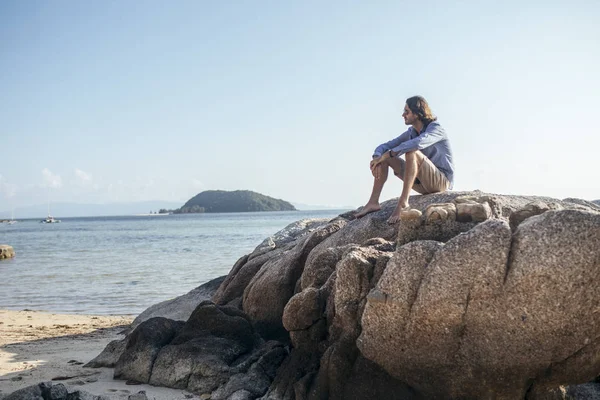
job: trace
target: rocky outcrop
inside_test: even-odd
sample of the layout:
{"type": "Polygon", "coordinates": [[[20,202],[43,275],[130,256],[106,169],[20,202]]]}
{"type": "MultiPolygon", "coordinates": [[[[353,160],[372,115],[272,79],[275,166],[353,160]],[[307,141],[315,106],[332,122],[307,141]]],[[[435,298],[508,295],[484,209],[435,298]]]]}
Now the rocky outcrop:
{"type": "Polygon", "coordinates": [[[41,382],[41,383],[24,388],[16,391],[3,398],[3,400],[109,400],[107,397],[94,395],[85,391],[77,390],[69,392],[67,388],[62,383],[54,384],[51,382],[41,382]]]}
{"type": "Polygon", "coordinates": [[[0,245],[0,259],[4,259],[11,258],[15,257],[15,252],[12,246],[6,245],[0,245]]]}
{"type": "Polygon", "coordinates": [[[206,300],[198,306],[186,322],[176,321],[160,317],[155,317],[141,323],[127,338],[126,348],[116,363],[114,373],[114,378],[187,390],[201,394],[210,394],[213,400],[226,399],[243,396],[247,391],[255,398],[265,393],[274,377],[276,370],[288,353],[281,344],[274,342],[265,342],[256,332],[247,316],[239,309],[229,306],[218,306],[206,300]]]}
{"type": "MultiPolygon", "coordinates": [[[[410,205],[420,212],[396,225],[386,224],[396,200],[383,203],[382,210],[354,220],[351,212],[329,221],[300,223],[277,240],[266,240],[252,253],[240,258],[209,302],[201,304],[182,328],[173,327],[175,338],[155,352],[162,336],[144,342],[144,350],[132,350],[128,357],[139,354],[146,364],[137,368],[140,375],[121,376],[128,379],[149,379],[150,383],[183,388],[221,399],[446,399],[455,398],[540,399],[561,385],[583,383],[600,375],[600,214],[592,202],[524,196],[504,196],[475,192],[455,192],[411,197],[410,205]],[[210,326],[228,327],[214,332],[210,326]],[[239,330],[244,337],[230,333],[239,330]]],[[[139,333],[140,339],[152,336],[139,333]]]]}
{"type": "Polygon", "coordinates": [[[600,316],[596,316],[599,304],[600,266],[596,247],[600,240],[600,214],[571,210],[545,213],[522,224],[513,236],[506,221],[490,220],[477,226],[467,233],[454,238],[432,253],[429,242],[419,242],[401,247],[373,291],[383,293],[369,300],[362,318],[363,332],[357,344],[364,356],[381,365],[392,375],[424,393],[441,398],[487,398],[494,393],[499,398],[520,398],[534,385],[553,387],[560,385],[565,379],[580,383],[593,378],[600,370],[600,316]]]}

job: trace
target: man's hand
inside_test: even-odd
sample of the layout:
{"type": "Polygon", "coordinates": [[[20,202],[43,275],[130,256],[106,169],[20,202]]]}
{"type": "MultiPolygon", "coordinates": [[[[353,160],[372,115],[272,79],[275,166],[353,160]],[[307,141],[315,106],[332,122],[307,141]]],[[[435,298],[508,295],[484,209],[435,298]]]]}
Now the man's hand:
{"type": "Polygon", "coordinates": [[[387,152],[381,156],[373,159],[370,163],[370,168],[372,173],[375,178],[375,179],[379,179],[380,169],[381,168],[377,168],[380,163],[386,160],[389,156],[387,152]]]}

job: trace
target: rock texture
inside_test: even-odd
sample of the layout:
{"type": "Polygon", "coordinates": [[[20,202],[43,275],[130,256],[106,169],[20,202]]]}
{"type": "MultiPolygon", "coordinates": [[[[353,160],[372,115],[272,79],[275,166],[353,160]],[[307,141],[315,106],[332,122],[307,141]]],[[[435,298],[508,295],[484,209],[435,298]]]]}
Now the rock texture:
{"type": "Polygon", "coordinates": [[[6,245],[0,245],[0,259],[3,259],[12,258],[15,256],[15,252],[12,246],[6,245]]]}
{"type": "Polygon", "coordinates": [[[242,398],[243,393],[248,392],[255,398],[265,393],[274,377],[276,370],[288,353],[279,342],[265,342],[256,332],[247,316],[239,309],[229,306],[218,306],[209,301],[203,301],[194,311],[186,322],[172,320],[160,317],[155,317],[141,323],[127,338],[127,345],[115,365],[114,378],[188,390],[200,394],[209,394],[213,400],[235,398],[242,398]]]}
{"type": "Polygon", "coordinates": [[[525,399],[548,399],[573,393],[589,393],[596,385],[575,386],[600,376],[600,208],[584,200],[520,196],[505,196],[475,192],[450,192],[410,198],[411,207],[419,211],[415,218],[391,225],[386,222],[396,204],[395,199],[382,204],[382,210],[354,220],[352,211],[329,221],[300,221],[259,245],[254,252],[239,259],[209,302],[201,303],[185,324],[149,320],[140,324],[128,338],[127,347],[117,365],[123,379],[146,379],[153,384],[184,388],[214,399],[525,399]],[[143,332],[145,324],[161,325],[161,334],[143,332]],[[129,360],[141,364],[132,369],[129,360]]]}
{"type": "Polygon", "coordinates": [[[16,391],[3,398],[2,400],[110,400],[104,396],[97,396],[87,392],[78,390],[69,392],[63,384],[54,384],[51,382],[42,382],[37,385],[30,386],[16,391]]]}

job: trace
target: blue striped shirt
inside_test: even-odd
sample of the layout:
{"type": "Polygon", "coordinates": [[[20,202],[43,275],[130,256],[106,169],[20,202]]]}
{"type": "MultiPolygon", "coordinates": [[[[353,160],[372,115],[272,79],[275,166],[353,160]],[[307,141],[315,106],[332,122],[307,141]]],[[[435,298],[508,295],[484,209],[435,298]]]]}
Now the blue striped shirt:
{"type": "Polygon", "coordinates": [[[411,126],[408,130],[396,138],[377,147],[374,152],[373,157],[379,157],[387,151],[391,150],[399,156],[408,152],[418,150],[431,160],[434,165],[446,176],[450,183],[450,190],[453,187],[454,167],[451,147],[445,131],[437,121],[430,122],[422,133],[418,134],[416,130],[411,126]]]}

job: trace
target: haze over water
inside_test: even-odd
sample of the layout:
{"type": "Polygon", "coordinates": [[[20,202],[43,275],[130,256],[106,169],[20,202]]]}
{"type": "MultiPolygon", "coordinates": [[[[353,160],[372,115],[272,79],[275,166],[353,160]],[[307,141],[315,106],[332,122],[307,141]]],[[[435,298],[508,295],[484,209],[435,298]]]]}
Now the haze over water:
{"type": "Polygon", "coordinates": [[[42,310],[61,313],[103,314],[138,314],[151,305],[184,294],[205,282],[228,273],[237,259],[250,252],[266,238],[293,222],[305,218],[333,218],[344,210],[313,211],[212,214],[187,214],[183,215],[65,218],[58,224],[43,224],[36,220],[21,221],[14,225],[0,224],[0,243],[13,246],[17,255],[15,259],[0,261],[1,288],[0,293],[0,309],[23,309],[42,310]]]}

